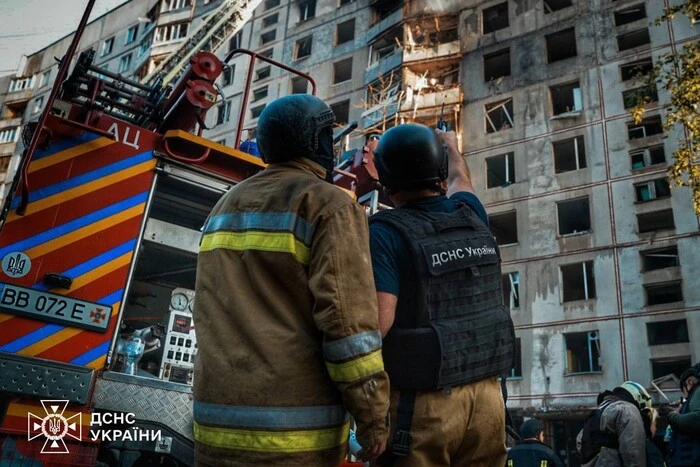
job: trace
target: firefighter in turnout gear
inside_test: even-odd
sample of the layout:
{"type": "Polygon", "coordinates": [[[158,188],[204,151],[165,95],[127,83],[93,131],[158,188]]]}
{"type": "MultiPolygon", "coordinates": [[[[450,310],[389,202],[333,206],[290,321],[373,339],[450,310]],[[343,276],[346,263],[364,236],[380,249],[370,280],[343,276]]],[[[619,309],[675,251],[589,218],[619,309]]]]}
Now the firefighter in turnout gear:
{"type": "Polygon", "coordinates": [[[500,256],[497,244],[488,228],[485,210],[473,191],[468,169],[458,149],[455,132],[436,132],[423,125],[407,124],[392,128],[381,137],[375,153],[375,161],[380,181],[388,190],[396,209],[381,211],[370,218],[370,243],[379,307],[380,328],[385,337],[383,344],[384,361],[391,381],[391,428],[390,445],[378,461],[383,466],[492,466],[505,464],[505,409],[498,378],[510,371],[514,361],[514,330],[510,315],[502,302],[500,256]]]}
{"type": "Polygon", "coordinates": [[[388,434],[387,418],[389,382],[383,364],[375,294],[370,261],[367,220],[363,209],[341,190],[328,183],[333,165],[333,112],[314,95],[294,95],[278,99],[266,107],[259,119],[257,137],[263,160],[270,164],[265,170],[233,187],[216,205],[204,227],[197,269],[195,324],[200,343],[194,383],[194,424],[197,465],[226,466],[264,465],[337,466],[347,451],[350,413],[355,421],[363,459],[372,459],[383,451],[388,434]]]}

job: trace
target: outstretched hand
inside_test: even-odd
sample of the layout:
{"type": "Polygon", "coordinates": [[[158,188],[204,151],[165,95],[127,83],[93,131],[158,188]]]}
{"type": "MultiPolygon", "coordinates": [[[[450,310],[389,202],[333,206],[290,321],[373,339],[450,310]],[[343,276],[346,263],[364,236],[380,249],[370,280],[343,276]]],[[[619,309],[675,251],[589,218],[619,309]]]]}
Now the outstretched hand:
{"type": "Polygon", "coordinates": [[[364,448],[359,451],[357,455],[361,460],[366,462],[377,459],[386,449],[386,441],[382,441],[375,444],[364,448]]]}

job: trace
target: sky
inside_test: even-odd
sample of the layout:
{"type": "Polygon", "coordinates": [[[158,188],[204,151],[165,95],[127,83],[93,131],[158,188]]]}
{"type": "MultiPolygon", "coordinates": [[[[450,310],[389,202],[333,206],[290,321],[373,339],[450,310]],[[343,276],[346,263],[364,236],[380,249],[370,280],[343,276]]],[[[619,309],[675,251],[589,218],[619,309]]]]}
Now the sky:
{"type": "MultiPolygon", "coordinates": [[[[75,30],[79,23],[88,0],[0,0],[0,75],[16,72],[22,55],[27,55],[39,50],[75,30]]],[[[96,0],[91,16],[91,20],[98,17],[128,0],[96,0]]]]}

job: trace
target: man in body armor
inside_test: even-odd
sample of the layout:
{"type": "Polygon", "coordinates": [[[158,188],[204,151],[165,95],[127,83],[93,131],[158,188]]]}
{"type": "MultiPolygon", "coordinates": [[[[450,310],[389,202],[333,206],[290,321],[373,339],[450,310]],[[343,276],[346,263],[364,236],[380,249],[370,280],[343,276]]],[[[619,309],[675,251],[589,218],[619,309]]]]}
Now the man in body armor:
{"type": "Polygon", "coordinates": [[[383,367],[376,300],[370,265],[367,219],[363,209],[349,196],[328,182],[333,166],[333,112],[315,96],[297,94],[269,103],[259,118],[257,138],[266,169],[236,185],[217,203],[204,226],[197,269],[195,323],[199,339],[194,384],[194,429],[197,466],[337,466],[347,451],[349,422],[346,411],[352,415],[357,426],[357,438],[364,448],[358,455],[369,460],[383,452],[388,434],[388,379],[383,367]]]}
{"type": "Polygon", "coordinates": [[[700,363],[697,363],[681,375],[680,382],[680,388],[686,400],[679,407],[677,411],[669,414],[668,418],[671,429],[671,438],[669,447],[670,457],[668,465],[673,467],[696,466],[700,465],[700,392],[698,388],[700,384],[700,363]]]}
{"type": "Polygon", "coordinates": [[[514,363],[514,334],[512,321],[502,302],[500,256],[496,241],[487,226],[486,212],[474,193],[468,169],[458,149],[455,132],[438,133],[423,125],[407,124],[392,128],[381,137],[375,153],[375,162],[380,180],[397,208],[380,212],[370,218],[370,245],[378,298],[380,330],[385,337],[383,344],[384,362],[391,381],[391,428],[390,445],[378,463],[383,466],[492,466],[505,464],[505,410],[498,377],[508,373],[514,363]]]}

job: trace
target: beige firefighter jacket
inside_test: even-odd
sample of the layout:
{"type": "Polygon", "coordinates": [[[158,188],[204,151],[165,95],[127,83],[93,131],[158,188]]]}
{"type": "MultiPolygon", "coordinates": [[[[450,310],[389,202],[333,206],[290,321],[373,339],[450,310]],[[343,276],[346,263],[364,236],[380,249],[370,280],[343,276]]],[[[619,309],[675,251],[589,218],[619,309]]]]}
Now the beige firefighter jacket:
{"type": "Polygon", "coordinates": [[[198,463],[217,465],[337,465],[345,453],[348,436],[347,410],[356,421],[358,441],[366,447],[386,438],[389,382],[383,367],[375,290],[369,254],[368,228],[364,210],[345,193],[322,179],[325,169],[303,157],[287,163],[275,164],[232,188],[214,208],[204,228],[198,260],[194,319],[199,345],[195,371],[194,407],[196,450],[198,463]]]}

